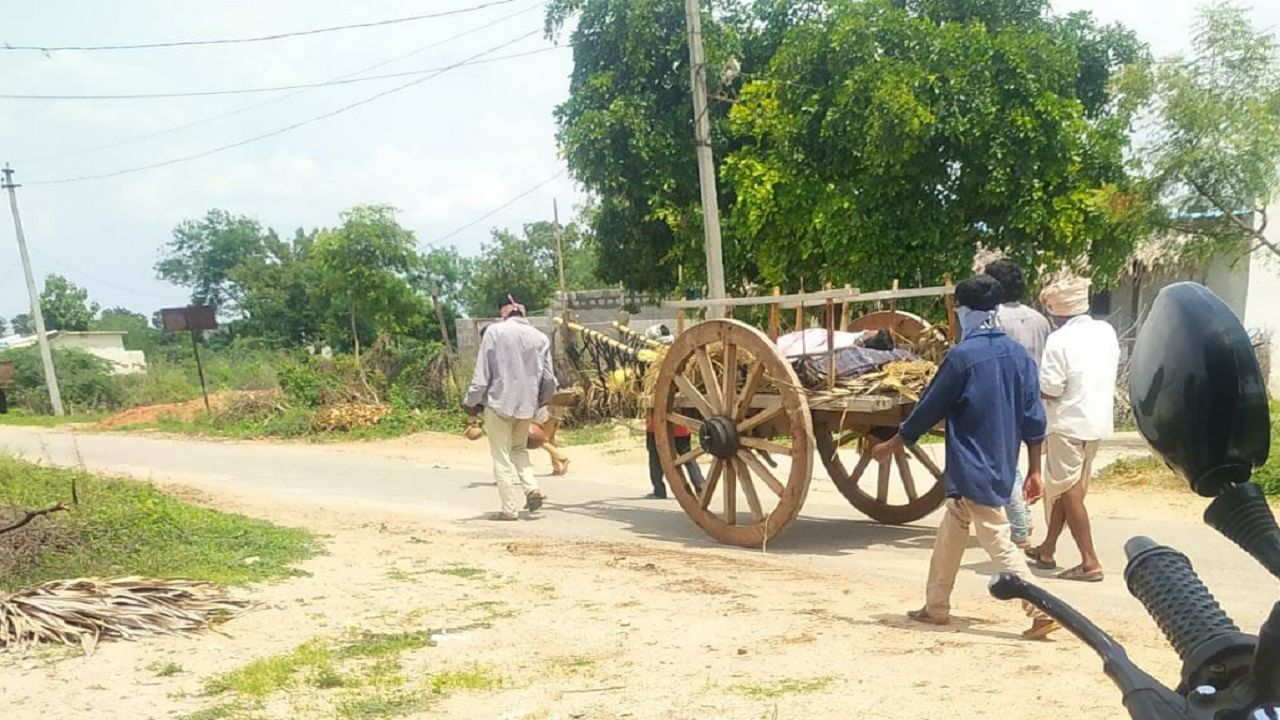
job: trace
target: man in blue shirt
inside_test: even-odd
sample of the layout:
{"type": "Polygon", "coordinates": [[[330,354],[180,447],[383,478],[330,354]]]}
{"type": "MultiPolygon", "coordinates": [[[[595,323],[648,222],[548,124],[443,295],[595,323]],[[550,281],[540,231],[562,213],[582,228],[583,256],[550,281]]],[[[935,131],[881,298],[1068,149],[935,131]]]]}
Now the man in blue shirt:
{"type": "MultiPolygon", "coordinates": [[[[895,437],[873,448],[873,455],[883,463],[905,445],[911,445],[939,422],[946,421],[946,508],[934,546],[924,608],[907,613],[912,620],[941,625],[950,623],[950,598],[972,525],[980,543],[1001,570],[1029,577],[1026,561],[1013,542],[1005,510],[1018,477],[1019,445],[1026,443],[1031,464],[1025,483],[1027,501],[1034,502],[1043,492],[1040,477],[1041,446],[1046,436],[1046,418],[1040,395],[1036,364],[1027,352],[1000,328],[994,317],[1004,293],[999,281],[983,274],[964,281],[955,289],[962,340],[950,350],[930,385],[895,437]]],[[[1031,606],[1023,604],[1033,623],[1023,636],[1038,640],[1060,628],[1055,622],[1031,606]]]]}

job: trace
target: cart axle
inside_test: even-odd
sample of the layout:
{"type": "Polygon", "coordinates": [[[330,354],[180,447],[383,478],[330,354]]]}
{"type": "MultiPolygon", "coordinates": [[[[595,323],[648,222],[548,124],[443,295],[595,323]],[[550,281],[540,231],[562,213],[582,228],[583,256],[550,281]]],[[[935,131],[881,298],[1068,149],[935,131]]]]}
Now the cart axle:
{"type": "Polygon", "coordinates": [[[735,456],[741,446],[739,435],[736,424],[733,419],[722,415],[708,418],[699,430],[699,440],[702,447],[715,457],[722,459],[727,459],[735,456]]]}

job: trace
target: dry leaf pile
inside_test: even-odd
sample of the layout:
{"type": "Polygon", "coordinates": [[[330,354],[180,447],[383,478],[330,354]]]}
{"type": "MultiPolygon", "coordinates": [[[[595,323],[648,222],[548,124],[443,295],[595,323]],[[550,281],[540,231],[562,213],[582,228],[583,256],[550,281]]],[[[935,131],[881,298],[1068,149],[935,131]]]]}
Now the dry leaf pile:
{"type": "Polygon", "coordinates": [[[373,427],[382,421],[390,413],[391,407],[383,404],[361,403],[339,403],[316,411],[311,420],[313,430],[321,432],[336,432],[373,427]]]}
{"type": "Polygon", "coordinates": [[[134,640],[148,636],[194,633],[242,613],[251,605],[249,601],[228,596],[221,588],[206,582],[125,577],[116,579],[78,579],[43,583],[0,598],[0,649],[23,649],[37,643],[56,643],[80,646],[90,654],[101,639],[134,640]]]}
{"type": "Polygon", "coordinates": [[[888,363],[879,370],[866,373],[840,385],[859,394],[897,394],[916,402],[937,371],[937,365],[927,360],[908,360],[888,363]]]}

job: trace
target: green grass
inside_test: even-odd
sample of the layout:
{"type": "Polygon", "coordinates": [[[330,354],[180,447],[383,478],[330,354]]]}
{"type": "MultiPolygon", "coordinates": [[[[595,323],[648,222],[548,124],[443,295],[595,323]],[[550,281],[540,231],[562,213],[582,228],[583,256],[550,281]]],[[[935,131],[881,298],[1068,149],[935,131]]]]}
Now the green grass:
{"type": "Polygon", "coordinates": [[[274,693],[294,686],[301,674],[319,675],[323,673],[330,674],[336,672],[333,665],[334,655],[328,644],[318,640],[311,640],[288,653],[256,660],[239,669],[213,677],[205,683],[205,693],[211,695],[233,693],[250,698],[261,699],[274,693]]]}
{"type": "Polygon", "coordinates": [[[171,662],[165,663],[156,662],[148,666],[148,670],[152,671],[157,677],[171,677],[185,672],[184,668],[179,664],[171,662]]]}
{"type": "Polygon", "coordinates": [[[74,424],[94,424],[105,416],[97,413],[79,414],[73,414],[58,416],[34,413],[22,408],[11,408],[7,414],[0,414],[0,426],[17,426],[56,427],[74,424]]]}
{"type": "Polygon", "coordinates": [[[487,669],[477,667],[469,670],[449,671],[433,675],[428,679],[428,686],[435,695],[446,696],[458,691],[474,691],[489,690],[501,687],[503,683],[502,678],[494,674],[487,669]]]}
{"type": "MultiPolygon", "coordinates": [[[[304,530],[278,527],[269,522],[195,506],[164,494],[143,482],[105,478],[77,471],[44,467],[0,456],[0,504],[22,509],[45,508],[61,501],[70,504],[73,478],[80,502],[70,510],[46,516],[32,532],[48,533],[47,549],[34,557],[19,556],[0,572],[0,589],[11,590],[48,580],[88,576],[144,575],[153,577],[202,579],[223,584],[239,584],[297,575],[294,565],[317,551],[316,539],[304,530]]],[[[0,552],[0,564],[7,558],[0,552]]]]}
{"type": "Polygon", "coordinates": [[[832,675],[808,680],[787,679],[776,683],[734,686],[734,691],[755,699],[774,699],[789,695],[809,694],[823,691],[832,685],[835,679],[832,675]]]}
{"type": "Polygon", "coordinates": [[[614,440],[617,436],[616,425],[609,423],[601,423],[575,428],[567,428],[559,430],[556,435],[556,439],[561,446],[580,446],[605,443],[614,440]]]}
{"type": "Polygon", "coordinates": [[[390,633],[375,633],[364,631],[355,636],[339,647],[337,653],[339,657],[348,658],[356,657],[369,658],[381,658],[389,656],[396,656],[406,651],[414,650],[435,645],[430,638],[430,631],[390,633]]]}
{"type": "Polygon", "coordinates": [[[460,410],[393,408],[390,413],[375,426],[342,432],[320,432],[313,430],[311,425],[312,411],[304,408],[289,408],[284,411],[261,418],[235,419],[226,417],[201,415],[191,420],[172,418],[162,418],[153,423],[124,426],[115,429],[123,432],[153,430],[176,434],[233,439],[303,439],[313,442],[335,442],[389,439],[425,432],[460,434],[466,429],[466,415],[460,410]]]}
{"type": "Polygon", "coordinates": [[[1121,457],[1108,466],[1098,477],[1098,484],[1124,488],[1158,488],[1178,490],[1185,487],[1186,483],[1178,477],[1159,460],[1149,457],[1121,457]]]}
{"type": "Polygon", "coordinates": [[[472,579],[484,576],[488,573],[481,568],[457,564],[451,564],[441,568],[436,568],[429,571],[438,574],[447,575],[464,579],[472,579]]]}
{"type": "Polygon", "coordinates": [[[503,679],[483,666],[437,672],[412,683],[402,674],[400,656],[432,645],[429,632],[378,633],[361,631],[339,638],[315,638],[285,653],[258,659],[236,669],[210,678],[204,684],[205,695],[226,699],[221,703],[184,717],[182,720],[222,720],[226,718],[258,717],[257,712],[282,699],[291,705],[296,696],[310,703],[318,699],[332,706],[333,716],[345,720],[398,717],[423,710],[434,701],[458,692],[490,690],[504,685],[503,679]]]}

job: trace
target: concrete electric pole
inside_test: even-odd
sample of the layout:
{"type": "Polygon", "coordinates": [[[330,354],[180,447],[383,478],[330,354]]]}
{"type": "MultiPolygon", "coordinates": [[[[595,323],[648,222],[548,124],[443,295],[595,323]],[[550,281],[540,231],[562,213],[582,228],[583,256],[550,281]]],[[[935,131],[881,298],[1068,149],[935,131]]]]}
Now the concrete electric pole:
{"type": "Polygon", "coordinates": [[[56,416],[64,415],[62,400],[50,349],[39,298],[22,227],[15,191],[17,187],[12,178],[13,171],[6,162],[3,171],[3,182],[0,186],[8,192],[18,246],[23,267],[41,356],[45,374],[52,410],[56,416]]]}
{"type": "MultiPolygon", "coordinates": [[[[695,148],[699,173],[704,226],[708,289],[710,299],[724,299],[725,287],[715,170],[710,139],[710,121],[708,111],[708,92],[706,82],[706,64],[703,48],[699,4],[698,0],[685,0],[688,31],[695,129],[695,148]]],[[[711,317],[723,317],[723,307],[712,307],[711,317]]]]}

